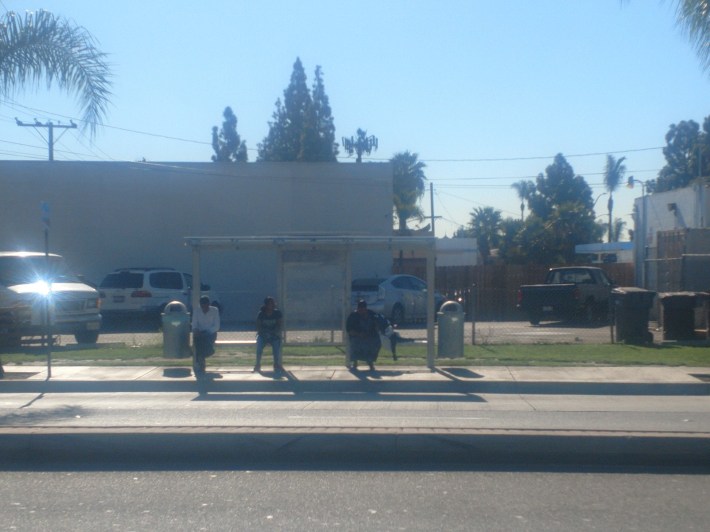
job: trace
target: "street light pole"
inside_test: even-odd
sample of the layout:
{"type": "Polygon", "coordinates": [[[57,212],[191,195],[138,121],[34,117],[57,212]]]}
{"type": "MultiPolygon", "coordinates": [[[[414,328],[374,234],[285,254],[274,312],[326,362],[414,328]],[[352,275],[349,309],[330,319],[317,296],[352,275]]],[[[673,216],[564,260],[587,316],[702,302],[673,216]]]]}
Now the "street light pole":
{"type": "Polygon", "coordinates": [[[602,192],[604,193],[600,193],[596,198],[593,203],[593,208],[601,197],[605,196],[608,193],[606,192],[602,192]]]}

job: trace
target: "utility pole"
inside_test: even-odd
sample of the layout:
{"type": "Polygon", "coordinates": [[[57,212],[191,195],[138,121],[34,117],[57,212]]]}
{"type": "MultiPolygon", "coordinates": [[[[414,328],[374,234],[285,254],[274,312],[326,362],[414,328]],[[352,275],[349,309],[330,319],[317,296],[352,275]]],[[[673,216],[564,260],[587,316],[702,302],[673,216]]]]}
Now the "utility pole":
{"type": "Polygon", "coordinates": [[[15,117],[17,125],[21,127],[48,128],[48,140],[47,138],[49,155],[49,161],[54,161],[54,128],[63,129],[74,129],[78,127],[74,122],[70,120],[70,125],[53,124],[50,120],[44,124],[36,119],[34,123],[24,123],[15,117]]]}
{"type": "Polygon", "coordinates": [[[431,225],[432,236],[435,236],[435,219],[437,218],[441,218],[441,216],[434,216],[434,202],[433,183],[430,182],[430,195],[431,225]]]}

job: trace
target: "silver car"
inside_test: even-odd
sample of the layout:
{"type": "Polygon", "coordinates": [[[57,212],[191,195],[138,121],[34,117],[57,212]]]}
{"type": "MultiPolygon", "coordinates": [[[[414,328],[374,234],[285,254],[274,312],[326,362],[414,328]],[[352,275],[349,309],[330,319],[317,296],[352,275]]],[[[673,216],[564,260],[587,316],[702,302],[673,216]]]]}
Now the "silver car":
{"type": "MultiPolygon", "coordinates": [[[[369,309],[385,316],[394,324],[399,325],[406,322],[426,320],[427,316],[427,286],[424,281],[414,276],[403,274],[399,274],[384,278],[363,278],[353,280],[351,285],[352,305],[355,306],[358,300],[362,299],[366,301],[369,309]]],[[[435,291],[435,309],[439,308],[444,300],[443,296],[435,291]]]]}

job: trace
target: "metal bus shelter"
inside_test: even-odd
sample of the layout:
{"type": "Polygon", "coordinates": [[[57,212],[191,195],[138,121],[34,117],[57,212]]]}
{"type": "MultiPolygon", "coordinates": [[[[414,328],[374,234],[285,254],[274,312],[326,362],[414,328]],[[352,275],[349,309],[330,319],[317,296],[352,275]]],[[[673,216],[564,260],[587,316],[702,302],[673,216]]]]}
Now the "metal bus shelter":
{"type": "MultiPolygon", "coordinates": [[[[427,307],[427,366],[433,369],[435,365],[435,335],[434,331],[435,315],[435,237],[390,237],[338,236],[310,236],[245,236],[223,237],[185,237],[185,245],[191,247],[193,286],[201,286],[200,266],[202,254],[207,252],[232,251],[277,250],[279,263],[277,270],[278,285],[283,291],[284,281],[284,255],[291,252],[311,252],[324,251],[335,253],[340,257],[345,274],[342,289],[342,313],[341,328],[344,339],[348,338],[345,331],[345,322],[350,310],[352,271],[351,259],[353,250],[384,250],[395,252],[414,250],[422,252],[426,259],[427,307]]],[[[199,308],[200,290],[192,290],[192,308],[199,308]]],[[[283,300],[283,292],[278,299],[283,300]]]]}

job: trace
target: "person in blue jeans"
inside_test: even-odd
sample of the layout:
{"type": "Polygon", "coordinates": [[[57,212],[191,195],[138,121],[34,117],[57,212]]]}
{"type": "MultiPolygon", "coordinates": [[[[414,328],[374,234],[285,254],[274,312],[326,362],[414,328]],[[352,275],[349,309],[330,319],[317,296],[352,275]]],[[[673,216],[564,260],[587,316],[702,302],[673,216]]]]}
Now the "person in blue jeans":
{"type": "Polygon", "coordinates": [[[253,372],[261,372],[261,361],[263,351],[266,345],[271,345],[273,357],[274,373],[277,375],[284,371],[282,364],[282,342],[283,314],[276,306],[274,298],[269,296],[264,299],[264,303],[257,316],[256,323],[257,336],[256,341],[256,362],[253,372]]]}

